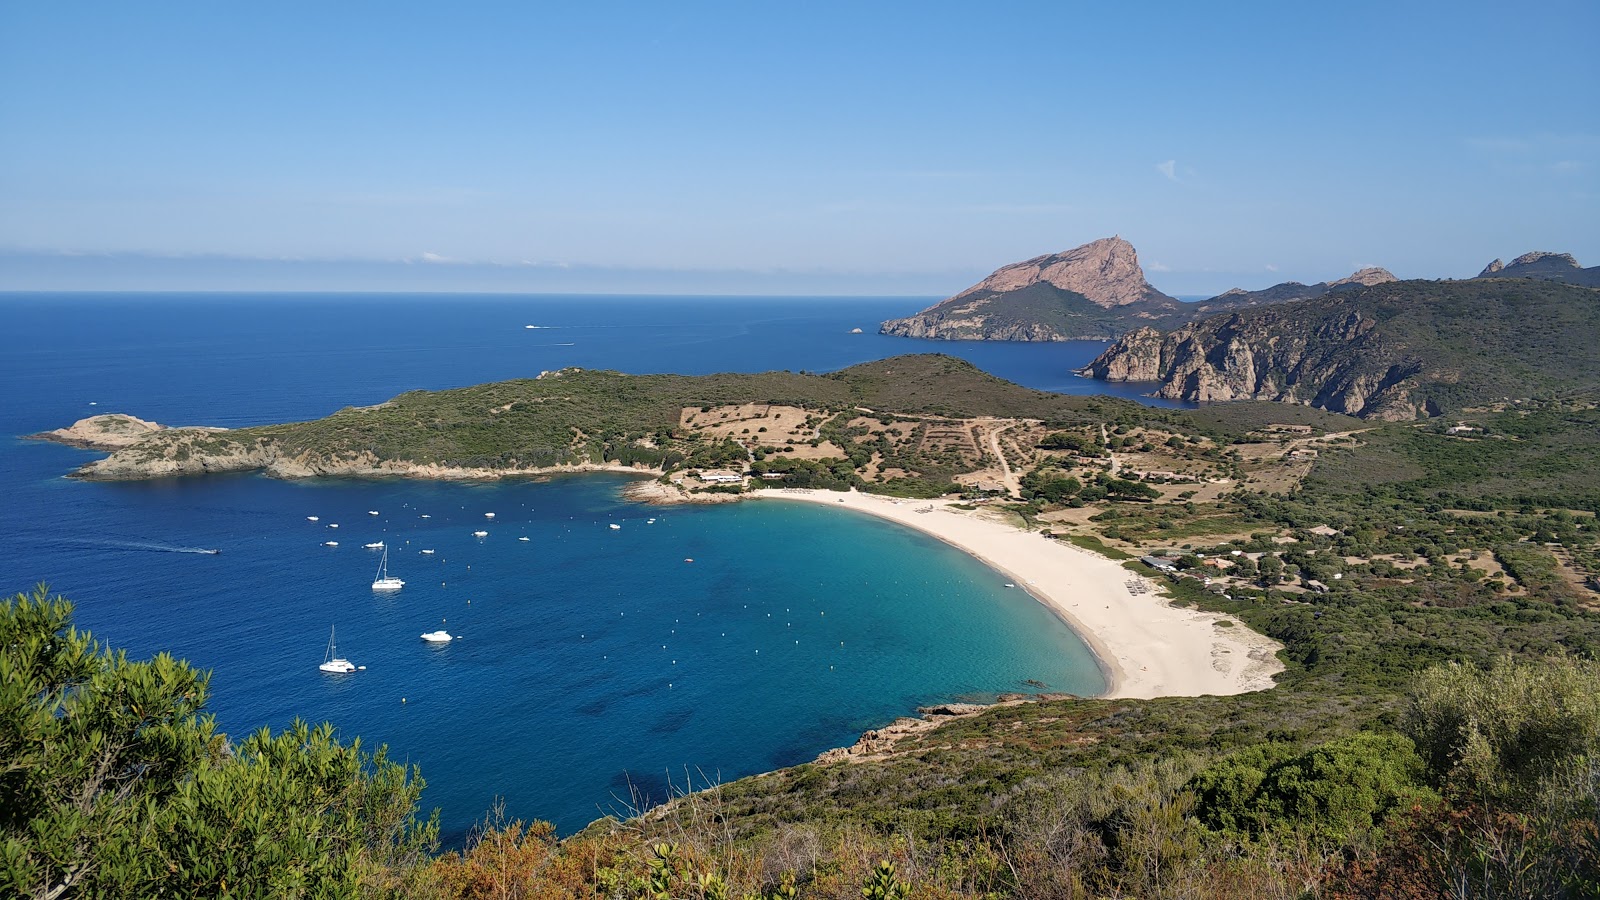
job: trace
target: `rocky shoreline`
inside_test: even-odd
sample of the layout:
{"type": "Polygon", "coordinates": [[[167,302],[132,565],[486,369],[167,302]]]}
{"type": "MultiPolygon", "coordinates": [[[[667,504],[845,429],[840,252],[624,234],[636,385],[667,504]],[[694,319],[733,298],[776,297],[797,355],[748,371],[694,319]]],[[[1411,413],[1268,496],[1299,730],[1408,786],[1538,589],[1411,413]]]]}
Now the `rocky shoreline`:
{"type": "Polygon", "coordinates": [[[1001,694],[994,703],[985,704],[963,703],[949,703],[917,708],[918,717],[902,717],[883,727],[864,732],[852,746],[826,750],[815,759],[815,764],[854,763],[884,759],[894,755],[898,745],[910,737],[931,731],[949,722],[977,716],[990,709],[1057,700],[1072,699],[1076,695],[1061,693],[1043,693],[1034,695],[1014,694],[1001,694]]]}

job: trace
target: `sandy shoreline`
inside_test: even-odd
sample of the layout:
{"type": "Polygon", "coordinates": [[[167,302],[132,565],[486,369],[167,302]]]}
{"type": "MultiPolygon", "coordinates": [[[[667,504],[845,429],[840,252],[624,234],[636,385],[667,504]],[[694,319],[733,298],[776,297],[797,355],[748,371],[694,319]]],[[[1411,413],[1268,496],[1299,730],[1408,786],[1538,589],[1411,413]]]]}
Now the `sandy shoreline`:
{"type": "Polygon", "coordinates": [[[849,509],[894,521],[938,538],[982,560],[1056,613],[1091,647],[1108,679],[1108,698],[1140,698],[1239,694],[1273,687],[1272,676],[1284,668],[1274,655],[1281,646],[1229,616],[1170,606],[1155,590],[1135,594],[1127,585],[1138,578],[1119,563],[1064,542],[1054,540],[984,517],[977,511],[953,509],[951,501],[903,500],[856,492],[786,489],[770,489],[746,496],[822,504],[849,509]],[[1223,619],[1234,624],[1219,627],[1223,619]]]}

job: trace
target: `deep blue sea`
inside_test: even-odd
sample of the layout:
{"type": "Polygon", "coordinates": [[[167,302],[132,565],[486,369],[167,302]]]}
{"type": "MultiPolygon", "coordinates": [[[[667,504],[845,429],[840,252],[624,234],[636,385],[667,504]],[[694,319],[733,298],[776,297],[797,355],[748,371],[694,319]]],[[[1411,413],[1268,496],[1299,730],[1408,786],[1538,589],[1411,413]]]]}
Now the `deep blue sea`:
{"type": "Polygon", "coordinates": [[[17,438],[103,412],[123,412],[167,424],[246,425],[312,418],[414,389],[450,388],[575,365],[632,372],[825,371],[905,352],[950,352],[1010,380],[1048,391],[1138,393],[1071,375],[1104,345],[935,342],[877,336],[878,322],[926,307],[932,298],[742,298],[425,295],[52,295],[0,294],[0,332],[9,335],[0,391],[0,589],[10,595],[42,582],[76,602],[78,626],[141,659],[166,650],[212,672],[212,712],[231,735],[301,719],[335,722],[342,734],[422,767],[425,807],[440,807],[447,842],[457,842],[499,797],[513,816],[548,819],[567,832],[642,797],[799,763],[926,703],[1040,689],[1093,694],[1104,684],[1088,650],[1056,617],[973,558],[900,526],[819,506],[767,501],[710,507],[645,508],[620,499],[624,478],[604,475],[486,484],[329,480],[297,483],[243,475],[129,484],[86,484],[61,477],[96,454],[17,438]],[[408,583],[392,596],[372,592],[376,540],[390,546],[390,570],[408,583]],[[367,669],[345,677],[318,673],[333,627],[341,654],[367,669]],[[425,645],[418,635],[442,626],[459,637],[448,645],[425,645]]]}

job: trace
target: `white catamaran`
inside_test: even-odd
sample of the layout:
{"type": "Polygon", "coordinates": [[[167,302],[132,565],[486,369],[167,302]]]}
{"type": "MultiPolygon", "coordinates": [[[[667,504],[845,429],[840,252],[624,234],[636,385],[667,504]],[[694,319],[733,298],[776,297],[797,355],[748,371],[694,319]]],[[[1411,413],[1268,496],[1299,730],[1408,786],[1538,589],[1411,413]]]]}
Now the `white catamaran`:
{"type": "Polygon", "coordinates": [[[385,591],[398,590],[404,586],[405,582],[398,577],[390,576],[387,572],[387,547],[385,544],[375,579],[371,588],[376,591],[385,591]]]}
{"type": "Polygon", "coordinates": [[[347,674],[356,671],[356,666],[348,660],[337,657],[334,629],[330,626],[330,641],[325,656],[325,661],[318,667],[322,672],[336,674],[347,674]]]}

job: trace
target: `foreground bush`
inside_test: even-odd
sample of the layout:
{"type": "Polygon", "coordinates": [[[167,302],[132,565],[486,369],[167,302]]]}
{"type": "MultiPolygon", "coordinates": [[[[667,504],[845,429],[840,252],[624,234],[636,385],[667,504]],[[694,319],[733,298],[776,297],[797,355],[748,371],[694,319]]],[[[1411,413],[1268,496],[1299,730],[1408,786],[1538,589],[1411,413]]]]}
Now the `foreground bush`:
{"type": "Polygon", "coordinates": [[[387,760],[382,749],[368,756],[357,741],[346,747],[334,739],[332,727],[297,724],[277,736],[263,730],[231,746],[204,711],[208,677],[164,653],[147,662],[132,662],[71,627],[72,604],[41,589],[0,604],[0,834],[0,888],[9,896],[44,898],[72,897],[351,896],[389,892],[435,842],[436,824],[414,818],[423,783],[417,773],[387,760]]]}

